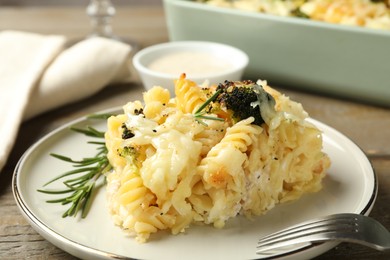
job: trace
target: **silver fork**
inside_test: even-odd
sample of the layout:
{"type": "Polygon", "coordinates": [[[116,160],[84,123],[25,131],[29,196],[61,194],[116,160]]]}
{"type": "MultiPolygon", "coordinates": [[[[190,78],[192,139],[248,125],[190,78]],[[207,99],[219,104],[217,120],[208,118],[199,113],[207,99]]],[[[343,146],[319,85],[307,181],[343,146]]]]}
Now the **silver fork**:
{"type": "Polygon", "coordinates": [[[334,241],[355,243],[370,247],[377,250],[384,251],[390,251],[390,234],[388,230],[377,221],[369,217],[357,214],[345,213],[331,215],[308,221],[299,224],[261,238],[258,242],[256,254],[268,254],[277,250],[297,245],[310,245],[311,243],[322,242],[331,240],[334,241]]]}

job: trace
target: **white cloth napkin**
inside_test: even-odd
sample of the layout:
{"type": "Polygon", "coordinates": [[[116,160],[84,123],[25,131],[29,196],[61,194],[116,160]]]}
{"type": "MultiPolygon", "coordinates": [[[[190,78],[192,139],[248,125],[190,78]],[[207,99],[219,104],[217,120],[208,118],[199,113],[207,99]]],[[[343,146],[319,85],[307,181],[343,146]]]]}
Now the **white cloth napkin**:
{"type": "Polygon", "coordinates": [[[16,138],[19,127],[23,120],[28,119],[48,110],[83,99],[97,92],[111,83],[127,79],[130,73],[129,64],[131,49],[129,45],[112,40],[97,37],[84,40],[65,50],[66,38],[62,36],[50,35],[48,36],[30,33],[14,31],[2,31],[0,35],[0,159],[0,172],[5,164],[16,138]]]}

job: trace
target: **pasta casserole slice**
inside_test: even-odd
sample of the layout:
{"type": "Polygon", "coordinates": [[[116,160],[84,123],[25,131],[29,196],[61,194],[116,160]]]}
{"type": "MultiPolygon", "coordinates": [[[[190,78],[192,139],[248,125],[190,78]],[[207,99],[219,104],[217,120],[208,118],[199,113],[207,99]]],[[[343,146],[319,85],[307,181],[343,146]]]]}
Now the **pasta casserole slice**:
{"type": "Polygon", "coordinates": [[[320,130],[306,120],[308,116],[300,104],[295,102],[267,85],[265,81],[224,82],[216,86],[201,86],[185,78],[184,73],[175,83],[175,97],[170,97],[169,91],[157,85],[143,94],[143,101],[128,102],[123,108],[123,114],[108,118],[108,129],[105,136],[108,152],[107,156],[113,169],[107,176],[107,194],[108,206],[115,223],[136,237],[139,242],[146,242],[152,233],[162,230],[170,230],[173,235],[183,232],[194,222],[209,224],[221,229],[229,219],[241,214],[250,217],[262,215],[279,203],[296,200],[306,193],[320,191],[322,181],[330,164],[329,158],[322,150],[322,139],[320,130]]]}

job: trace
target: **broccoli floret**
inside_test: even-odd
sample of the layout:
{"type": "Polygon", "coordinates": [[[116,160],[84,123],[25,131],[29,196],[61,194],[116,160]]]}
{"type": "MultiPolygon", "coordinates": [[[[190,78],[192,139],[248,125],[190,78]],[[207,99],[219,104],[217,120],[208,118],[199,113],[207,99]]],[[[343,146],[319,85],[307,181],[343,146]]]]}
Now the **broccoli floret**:
{"type": "Polygon", "coordinates": [[[129,158],[133,159],[137,157],[138,156],[138,152],[136,148],[131,146],[126,146],[118,150],[119,157],[120,156],[125,158],[129,158]]]}
{"type": "Polygon", "coordinates": [[[118,154],[119,156],[124,158],[131,164],[137,167],[140,167],[140,163],[141,163],[139,160],[140,154],[139,147],[129,145],[131,146],[126,146],[122,148],[117,149],[118,154]]]}
{"type": "Polygon", "coordinates": [[[264,119],[269,118],[270,112],[274,112],[275,101],[273,97],[264,90],[262,86],[257,84],[249,80],[244,81],[226,81],[218,85],[217,89],[220,93],[215,100],[214,103],[219,103],[221,109],[225,110],[231,113],[232,117],[235,122],[251,117],[255,119],[253,123],[260,126],[267,120],[264,119]]]}
{"type": "Polygon", "coordinates": [[[142,155],[140,151],[140,147],[139,146],[127,145],[129,146],[125,146],[122,148],[118,148],[117,151],[118,155],[126,159],[127,163],[133,167],[134,167],[133,170],[137,171],[137,169],[140,169],[142,165],[142,155]]]}

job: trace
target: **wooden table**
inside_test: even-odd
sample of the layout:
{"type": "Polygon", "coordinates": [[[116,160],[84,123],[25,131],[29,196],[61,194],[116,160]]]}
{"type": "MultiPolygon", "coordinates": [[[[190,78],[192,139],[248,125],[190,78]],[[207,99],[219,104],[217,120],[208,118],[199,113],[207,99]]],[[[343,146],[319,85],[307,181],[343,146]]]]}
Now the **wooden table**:
{"type": "MultiPolygon", "coordinates": [[[[51,111],[21,125],[24,131],[19,134],[14,148],[7,164],[0,174],[0,259],[74,259],[74,257],[55,247],[40,236],[27,222],[20,213],[14,201],[11,185],[11,178],[15,165],[24,151],[32,144],[45,134],[67,122],[80,116],[107,108],[123,105],[127,101],[140,98],[144,87],[138,82],[111,85],[101,92],[83,101],[51,111]]],[[[349,137],[366,152],[378,176],[379,182],[379,190],[377,200],[371,215],[390,229],[390,110],[366,104],[357,103],[340,99],[286,89],[279,88],[293,99],[302,103],[311,116],[335,128],[349,137]]],[[[24,8],[0,7],[0,30],[7,29],[21,30],[49,34],[63,34],[71,38],[77,38],[84,37],[89,31],[89,21],[84,11],[84,7],[54,8],[24,8]]],[[[114,22],[115,32],[122,36],[134,39],[143,47],[161,42],[168,41],[167,31],[161,6],[146,7],[141,5],[133,7],[122,7],[118,10],[114,22]]],[[[390,255],[375,251],[362,246],[349,244],[340,245],[315,259],[389,259],[390,255]]]]}

